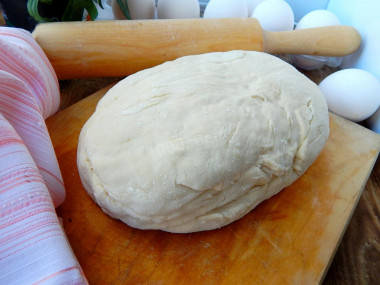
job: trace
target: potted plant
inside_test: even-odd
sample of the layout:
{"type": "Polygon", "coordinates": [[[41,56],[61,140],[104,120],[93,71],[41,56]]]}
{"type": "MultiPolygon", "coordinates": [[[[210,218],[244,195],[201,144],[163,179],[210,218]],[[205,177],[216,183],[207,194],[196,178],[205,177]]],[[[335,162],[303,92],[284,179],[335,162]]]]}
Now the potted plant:
{"type": "MultiPolygon", "coordinates": [[[[97,17],[99,8],[103,9],[102,0],[0,0],[0,4],[5,19],[8,25],[23,28],[27,30],[32,31],[37,23],[42,22],[65,21],[82,21],[83,19],[84,12],[87,12],[86,20],[95,20],[97,17]]],[[[115,0],[120,7],[120,9],[126,19],[131,19],[127,3],[127,0],[115,0]]]]}
{"type": "MultiPolygon", "coordinates": [[[[27,0],[27,6],[29,14],[38,22],[55,21],[79,21],[83,20],[83,15],[85,11],[88,13],[86,20],[95,20],[98,15],[98,7],[103,9],[102,0],[27,0]]],[[[127,19],[131,19],[127,3],[127,0],[115,0],[120,7],[120,9],[126,18],[127,19]]]]}
{"type": "Polygon", "coordinates": [[[88,13],[90,20],[94,20],[98,16],[98,12],[95,3],[96,3],[102,8],[103,8],[101,0],[27,0],[27,8],[29,13],[37,22],[60,21],[79,21],[83,20],[84,10],[88,13]]]}

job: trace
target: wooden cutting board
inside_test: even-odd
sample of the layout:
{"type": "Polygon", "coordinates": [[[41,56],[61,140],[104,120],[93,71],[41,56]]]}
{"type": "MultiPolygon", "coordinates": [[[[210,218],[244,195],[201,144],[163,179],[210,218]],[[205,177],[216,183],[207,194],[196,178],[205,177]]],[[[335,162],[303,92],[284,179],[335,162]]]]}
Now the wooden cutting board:
{"type": "Polygon", "coordinates": [[[298,180],[289,187],[270,199],[264,202],[240,220],[218,230],[187,234],[173,234],[160,231],[146,231],[134,229],[107,216],[89,197],[81,184],[76,165],[76,148],[81,127],[93,112],[98,101],[108,89],[106,88],[81,101],[47,120],[47,124],[59,162],[67,191],[67,196],[63,205],[59,207],[58,213],[63,219],[64,227],[71,245],[88,279],[91,284],[304,284],[315,284],[321,282],[333,256],[374,164],[380,148],[380,136],[358,125],[330,114],[331,135],[324,149],[310,169],[298,180]]]}

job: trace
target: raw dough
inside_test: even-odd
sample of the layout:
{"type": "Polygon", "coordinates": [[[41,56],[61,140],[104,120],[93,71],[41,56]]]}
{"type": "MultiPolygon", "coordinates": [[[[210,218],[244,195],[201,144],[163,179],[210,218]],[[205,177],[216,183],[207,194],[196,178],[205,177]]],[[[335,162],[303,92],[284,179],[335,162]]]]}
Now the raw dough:
{"type": "Polygon", "coordinates": [[[109,91],[99,103],[95,112],[81,131],[78,149],[78,165],[82,182],[88,193],[106,213],[134,227],[142,229],[159,229],[172,232],[191,232],[215,229],[231,223],[246,214],[262,201],[271,197],[300,177],[313,162],[324,146],[329,133],[328,111],[324,98],[316,85],[290,65],[275,57],[264,53],[243,51],[232,51],[184,57],[132,75],[121,81],[109,91]]]}

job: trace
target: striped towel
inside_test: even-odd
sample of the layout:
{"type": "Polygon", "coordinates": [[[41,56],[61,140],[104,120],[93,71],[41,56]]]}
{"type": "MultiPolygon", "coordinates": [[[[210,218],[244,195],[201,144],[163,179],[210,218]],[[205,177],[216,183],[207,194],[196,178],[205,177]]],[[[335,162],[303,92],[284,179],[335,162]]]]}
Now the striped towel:
{"type": "Polygon", "coordinates": [[[55,212],[55,208],[61,204],[65,197],[65,190],[55,154],[44,120],[58,110],[60,99],[58,82],[51,65],[41,49],[33,39],[30,33],[19,29],[0,27],[0,284],[87,284],[86,279],[71,249],[55,212]]]}

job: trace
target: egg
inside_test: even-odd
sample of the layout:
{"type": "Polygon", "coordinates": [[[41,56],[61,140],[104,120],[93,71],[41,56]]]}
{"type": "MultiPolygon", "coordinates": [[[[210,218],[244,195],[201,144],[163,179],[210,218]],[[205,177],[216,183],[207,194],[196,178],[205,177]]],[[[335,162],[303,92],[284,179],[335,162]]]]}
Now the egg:
{"type": "Polygon", "coordinates": [[[322,67],[327,62],[324,57],[319,56],[301,55],[292,55],[293,62],[291,63],[295,66],[305,70],[313,70],[322,67]]]}
{"type": "Polygon", "coordinates": [[[297,24],[295,28],[296,30],[308,28],[320,27],[325,26],[340,25],[340,22],[336,15],[331,12],[327,10],[315,10],[302,17],[301,19],[297,24]]]}
{"type": "Polygon", "coordinates": [[[204,12],[204,18],[220,18],[243,17],[247,17],[248,15],[248,9],[246,0],[235,0],[233,1],[229,0],[211,0],[207,5],[204,12]]]}
{"type": "MultiPolygon", "coordinates": [[[[155,0],[128,0],[127,2],[129,11],[130,13],[131,19],[153,19],[155,16],[155,0]]],[[[112,0],[112,8],[114,15],[115,19],[125,19],[125,17],[121,10],[119,5],[116,0],[112,0]]]]}
{"type": "Polygon", "coordinates": [[[254,10],[251,17],[255,18],[259,21],[261,26],[264,30],[271,31],[281,31],[292,30],[294,26],[294,15],[292,9],[288,3],[282,0],[265,0],[258,5],[254,10]]]}
{"type": "MultiPolygon", "coordinates": [[[[336,25],[340,25],[340,22],[336,15],[331,12],[327,10],[315,10],[305,15],[297,24],[295,28],[297,30],[308,28],[314,28],[319,27],[336,25]]],[[[300,68],[307,70],[310,70],[319,68],[326,64],[332,65],[336,67],[340,65],[343,59],[341,58],[318,57],[314,56],[293,55],[293,60],[294,60],[293,64],[300,68]]]]}
{"type": "MultiPolygon", "coordinates": [[[[295,17],[295,21],[298,22],[303,16],[312,11],[319,9],[326,9],[329,3],[330,2],[334,0],[286,0],[291,7],[292,7],[295,17]]],[[[346,1],[348,0],[344,0],[342,1],[346,1]]],[[[352,1],[356,1],[358,0],[354,0],[352,1]]]]}
{"type": "Polygon", "coordinates": [[[320,90],[322,91],[326,99],[330,111],[348,119],[357,122],[364,120],[371,116],[378,108],[380,104],[380,83],[378,79],[370,73],[366,71],[358,69],[346,69],[335,72],[324,79],[319,85],[320,90]]]}
{"type": "Polygon", "coordinates": [[[173,19],[196,18],[200,18],[200,6],[198,0],[180,0],[182,1],[174,0],[159,0],[157,6],[157,15],[159,19],[173,19]]]}
{"type": "Polygon", "coordinates": [[[153,19],[155,16],[155,0],[128,0],[127,2],[130,13],[132,19],[153,19]]]}
{"type": "Polygon", "coordinates": [[[254,10],[258,5],[259,4],[264,1],[266,0],[247,0],[248,15],[250,16],[254,10]]]}

